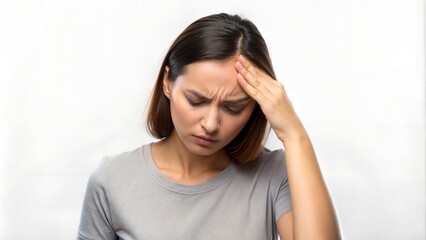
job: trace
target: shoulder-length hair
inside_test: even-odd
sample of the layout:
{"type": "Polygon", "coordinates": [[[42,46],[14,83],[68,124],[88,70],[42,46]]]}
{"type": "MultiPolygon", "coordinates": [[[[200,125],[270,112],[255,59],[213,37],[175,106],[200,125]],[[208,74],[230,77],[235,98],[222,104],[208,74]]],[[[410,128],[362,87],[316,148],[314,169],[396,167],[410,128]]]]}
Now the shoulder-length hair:
{"type": "MultiPolygon", "coordinates": [[[[170,81],[175,81],[178,76],[184,74],[187,65],[196,62],[208,60],[224,60],[236,55],[241,54],[247,58],[254,64],[265,72],[274,79],[276,80],[266,43],[257,28],[250,20],[244,19],[237,15],[231,15],[223,13],[207,16],[197,20],[188,26],[177,38],[173,43],[167,53],[161,66],[153,91],[147,118],[147,127],[149,132],[155,137],[159,139],[169,137],[174,128],[171,116],[169,99],[165,95],[163,89],[163,81],[166,65],[169,68],[168,77],[170,81]]],[[[267,121],[257,102],[256,106],[247,123],[239,133],[225,148],[225,150],[232,160],[240,164],[242,164],[256,159],[262,151],[267,129],[267,121]]]]}

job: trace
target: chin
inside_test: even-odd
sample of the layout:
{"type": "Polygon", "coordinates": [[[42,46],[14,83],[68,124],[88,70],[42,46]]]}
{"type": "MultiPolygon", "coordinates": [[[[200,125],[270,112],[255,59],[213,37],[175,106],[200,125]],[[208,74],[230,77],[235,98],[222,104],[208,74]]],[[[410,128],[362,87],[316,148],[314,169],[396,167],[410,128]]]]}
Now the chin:
{"type": "Polygon", "coordinates": [[[194,154],[202,156],[209,156],[217,152],[219,150],[211,148],[207,148],[200,146],[195,145],[190,148],[187,147],[188,149],[189,150],[194,154]]]}
{"type": "Polygon", "coordinates": [[[204,146],[189,142],[190,143],[184,143],[185,147],[192,153],[196,155],[203,156],[209,156],[221,150],[223,148],[213,147],[214,146],[208,147],[204,146]]]}

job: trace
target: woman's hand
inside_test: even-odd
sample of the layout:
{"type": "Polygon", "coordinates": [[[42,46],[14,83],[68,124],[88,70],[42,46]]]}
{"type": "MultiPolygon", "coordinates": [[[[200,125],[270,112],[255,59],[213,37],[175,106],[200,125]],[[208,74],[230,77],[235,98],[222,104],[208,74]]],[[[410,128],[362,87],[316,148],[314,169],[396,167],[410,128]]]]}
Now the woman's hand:
{"type": "Polygon", "coordinates": [[[237,58],[236,67],[238,72],[237,79],[243,90],[259,104],[268,121],[278,137],[283,143],[288,139],[299,137],[304,133],[303,127],[288,98],[283,85],[279,82],[272,78],[262,70],[257,67],[241,55],[237,58]]]}
{"type": "Polygon", "coordinates": [[[236,68],[238,72],[237,79],[244,91],[258,103],[277,136],[283,143],[285,150],[286,162],[289,186],[291,191],[292,209],[291,214],[286,214],[277,221],[277,226],[281,239],[304,239],[325,239],[329,240],[340,239],[339,229],[333,205],[316,159],[315,153],[309,138],[301,122],[297,116],[289,100],[282,84],[269,76],[242,56],[239,56],[236,64],[236,68]]]}

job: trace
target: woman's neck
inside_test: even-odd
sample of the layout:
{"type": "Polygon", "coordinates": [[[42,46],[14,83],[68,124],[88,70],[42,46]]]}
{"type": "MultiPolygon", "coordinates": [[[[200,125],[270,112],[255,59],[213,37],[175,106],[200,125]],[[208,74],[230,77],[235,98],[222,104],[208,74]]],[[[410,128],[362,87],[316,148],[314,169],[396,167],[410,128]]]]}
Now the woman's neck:
{"type": "Polygon", "coordinates": [[[174,130],[171,136],[152,145],[152,153],[154,161],[158,169],[168,178],[176,182],[192,185],[193,184],[197,184],[208,180],[220,173],[229,165],[230,160],[223,149],[209,156],[202,156],[194,154],[188,150],[177,135],[174,130]]]}

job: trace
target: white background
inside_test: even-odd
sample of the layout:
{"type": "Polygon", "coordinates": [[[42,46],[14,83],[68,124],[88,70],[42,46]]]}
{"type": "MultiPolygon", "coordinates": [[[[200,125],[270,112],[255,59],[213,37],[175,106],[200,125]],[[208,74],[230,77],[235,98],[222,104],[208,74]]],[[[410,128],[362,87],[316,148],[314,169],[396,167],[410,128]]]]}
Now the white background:
{"type": "MultiPolygon", "coordinates": [[[[254,21],[267,41],[278,78],[284,85],[315,146],[321,166],[335,205],[344,239],[425,239],[425,2],[420,0],[352,0],[250,1],[104,1],[79,1],[75,0],[27,1],[0,2],[0,239],[75,239],[87,178],[104,156],[131,150],[153,139],[146,134],[144,121],[147,102],[162,59],[173,40],[189,23],[203,16],[218,12],[238,13],[254,21]]],[[[267,145],[277,149],[280,145],[272,135],[267,145]]]]}

